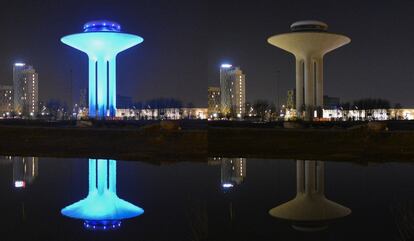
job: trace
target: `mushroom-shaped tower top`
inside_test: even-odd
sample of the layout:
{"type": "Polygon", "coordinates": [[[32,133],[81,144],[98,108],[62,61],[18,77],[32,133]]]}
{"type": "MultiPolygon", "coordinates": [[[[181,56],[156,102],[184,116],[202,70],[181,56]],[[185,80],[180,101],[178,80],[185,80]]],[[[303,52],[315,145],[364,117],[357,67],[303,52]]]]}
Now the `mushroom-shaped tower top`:
{"type": "Polygon", "coordinates": [[[312,20],[303,20],[305,21],[300,21],[296,22],[291,25],[291,31],[294,32],[306,31],[321,32],[326,32],[328,28],[328,25],[325,23],[320,21],[312,20]]]}
{"type": "Polygon", "coordinates": [[[142,42],[144,39],[136,35],[121,32],[121,25],[115,22],[104,20],[97,21],[91,21],[84,24],[83,28],[84,32],[65,36],[60,40],[64,43],[86,53],[91,57],[101,56],[108,59],[121,52],[142,42]]]}
{"type": "Polygon", "coordinates": [[[115,22],[106,20],[94,20],[96,21],[92,21],[88,22],[83,26],[84,32],[120,32],[121,30],[121,25],[115,22]]]}
{"type": "Polygon", "coordinates": [[[109,106],[109,116],[115,117],[116,113],[116,58],[117,54],[138,44],[144,41],[142,37],[136,35],[121,32],[121,25],[115,22],[104,20],[87,22],[83,27],[83,32],[69,35],[62,37],[61,40],[63,43],[81,51],[87,54],[89,58],[89,117],[106,118],[109,106]],[[98,109],[98,114],[95,113],[98,109]]]}
{"type": "Polygon", "coordinates": [[[350,42],[349,38],[343,35],[328,32],[328,25],[320,21],[313,20],[297,21],[291,25],[291,32],[275,35],[268,38],[269,43],[302,58],[306,56],[316,56],[314,55],[322,56],[325,54],[350,42]]]}

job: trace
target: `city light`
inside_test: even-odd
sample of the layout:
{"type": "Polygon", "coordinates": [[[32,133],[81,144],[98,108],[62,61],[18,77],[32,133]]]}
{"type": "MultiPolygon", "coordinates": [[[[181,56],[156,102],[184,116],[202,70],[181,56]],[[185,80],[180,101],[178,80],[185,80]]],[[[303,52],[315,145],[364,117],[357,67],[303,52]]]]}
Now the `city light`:
{"type": "Polygon", "coordinates": [[[230,68],[233,66],[230,64],[223,64],[222,63],[221,68],[230,68]]]}
{"type": "Polygon", "coordinates": [[[230,188],[234,187],[234,185],[230,183],[226,183],[222,184],[222,187],[225,188],[230,188]]]}
{"type": "Polygon", "coordinates": [[[119,24],[109,21],[94,21],[85,24],[83,33],[68,35],[61,39],[62,42],[87,54],[89,58],[89,116],[103,118],[107,116],[115,117],[116,113],[116,58],[117,54],[142,42],[144,39],[136,35],[119,32],[121,28],[119,24]]]}
{"type": "Polygon", "coordinates": [[[16,63],[14,64],[16,67],[20,67],[25,66],[25,63],[16,63]]]}
{"type": "Polygon", "coordinates": [[[85,220],[84,224],[86,228],[101,229],[106,229],[112,227],[112,225],[118,226],[121,224],[120,220],[136,217],[144,213],[143,209],[132,204],[118,197],[116,193],[116,160],[89,159],[89,192],[86,198],[66,207],[61,210],[62,215],[72,218],[85,220]]]}
{"type": "Polygon", "coordinates": [[[17,188],[25,188],[26,184],[25,181],[15,181],[14,186],[17,188]]]}

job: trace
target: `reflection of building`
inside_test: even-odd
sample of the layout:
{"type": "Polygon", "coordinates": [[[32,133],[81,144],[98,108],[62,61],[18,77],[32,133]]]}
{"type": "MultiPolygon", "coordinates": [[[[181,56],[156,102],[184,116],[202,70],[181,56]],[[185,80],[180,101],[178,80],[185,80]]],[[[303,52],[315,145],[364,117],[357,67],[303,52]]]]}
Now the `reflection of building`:
{"type": "MultiPolygon", "coordinates": [[[[303,111],[305,111],[305,118],[308,120],[315,116],[315,111],[323,107],[323,58],[325,54],[350,42],[349,38],[339,34],[327,33],[328,25],[322,22],[316,21],[299,21],[291,25],[291,32],[273,36],[268,39],[269,43],[286,51],[291,53],[296,57],[296,109],[298,118],[302,116],[303,111]]],[[[318,117],[320,117],[320,113],[316,113],[318,117]]]]}
{"type": "Polygon", "coordinates": [[[228,158],[214,157],[208,159],[208,165],[221,165],[221,186],[226,189],[235,187],[235,186],[239,185],[243,182],[246,177],[247,166],[246,165],[246,158],[228,158]]]}
{"type": "Polygon", "coordinates": [[[8,112],[9,114],[13,111],[13,86],[3,85],[1,85],[0,88],[0,115],[7,115],[8,112]]]}
{"type": "Polygon", "coordinates": [[[222,158],[221,171],[221,183],[223,188],[230,188],[241,184],[246,176],[246,158],[222,158]]]}
{"type": "Polygon", "coordinates": [[[219,116],[220,112],[220,106],[221,100],[220,87],[208,87],[208,117],[211,119],[216,118],[219,116]]]}
{"type": "Polygon", "coordinates": [[[25,188],[34,182],[38,175],[38,162],[39,162],[37,157],[22,157],[4,156],[0,156],[0,165],[13,165],[13,184],[15,188],[25,188]]]}
{"type": "Polygon", "coordinates": [[[344,217],[350,214],[351,210],[332,201],[328,200],[325,196],[325,187],[324,162],[320,161],[304,161],[298,160],[296,163],[296,190],[296,197],[292,200],[276,207],[270,210],[269,214],[274,217],[292,221],[294,228],[304,231],[318,230],[326,227],[329,221],[330,221],[344,217]]]}
{"type": "Polygon", "coordinates": [[[65,36],[60,41],[87,54],[89,58],[89,106],[89,117],[94,117],[105,118],[106,116],[115,117],[116,113],[116,58],[117,54],[142,42],[142,38],[136,35],[121,33],[121,26],[117,23],[109,21],[94,21],[86,23],[83,27],[84,32],[65,36]]]}
{"type": "Polygon", "coordinates": [[[235,117],[239,118],[243,118],[245,114],[245,103],[246,99],[245,92],[245,76],[242,71],[239,67],[234,67],[228,64],[222,64],[220,70],[220,77],[221,99],[221,113],[225,116],[235,117]]]}
{"type": "Polygon", "coordinates": [[[61,212],[64,216],[84,220],[84,226],[88,229],[97,230],[115,229],[121,226],[121,220],[138,216],[143,214],[144,210],[118,197],[116,188],[117,184],[116,178],[117,174],[116,165],[116,160],[89,159],[89,191],[87,197],[73,204],[62,209],[61,212]]]}
{"type": "Polygon", "coordinates": [[[15,63],[13,67],[13,77],[14,111],[18,114],[29,115],[36,115],[38,111],[38,75],[35,70],[32,66],[21,63],[15,63]]]}
{"type": "Polygon", "coordinates": [[[13,157],[11,156],[0,156],[0,165],[8,165],[13,163],[13,157]]]}

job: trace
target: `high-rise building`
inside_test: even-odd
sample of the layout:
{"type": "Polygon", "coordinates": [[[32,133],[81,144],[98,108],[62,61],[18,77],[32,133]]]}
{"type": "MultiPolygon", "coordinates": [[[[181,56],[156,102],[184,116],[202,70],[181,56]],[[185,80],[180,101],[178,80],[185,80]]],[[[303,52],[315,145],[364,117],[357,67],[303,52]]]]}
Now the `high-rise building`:
{"type": "Polygon", "coordinates": [[[13,86],[5,85],[0,85],[0,115],[5,115],[13,111],[13,86]]]}
{"type": "Polygon", "coordinates": [[[296,100],[296,89],[292,89],[287,91],[286,108],[289,109],[294,109],[297,107],[295,106],[296,100]]]}
{"type": "Polygon", "coordinates": [[[14,105],[13,110],[18,114],[35,116],[38,111],[38,75],[33,67],[24,63],[15,63],[13,69],[13,79],[14,105]]]}
{"type": "Polygon", "coordinates": [[[220,70],[220,77],[221,99],[221,113],[225,116],[243,118],[245,114],[245,103],[246,99],[245,92],[245,76],[242,71],[239,67],[234,67],[228,64],[222,64],[220,70]]]}
{"type": "Polygon", "coordinates": [[[214,119],[212,118],[217,118],[220,112],[221,94],[221,92],[220,87],[208,87],[208,114],[209,118],[214,119]]]}
{"type": "Polygon", "coordinates": [[[79,103],[79,107],[83,108],[86,107],[87,107],[87,90],[86,88],[82,88],[81,90],[80,88],[79,103]]]}

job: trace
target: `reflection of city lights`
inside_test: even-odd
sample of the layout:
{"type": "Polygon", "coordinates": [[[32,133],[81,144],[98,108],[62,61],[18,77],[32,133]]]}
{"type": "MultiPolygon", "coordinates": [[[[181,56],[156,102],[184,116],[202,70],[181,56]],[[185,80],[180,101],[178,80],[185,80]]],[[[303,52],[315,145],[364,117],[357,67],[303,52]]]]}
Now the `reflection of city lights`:
{"type": "Polygon", "coordinates": [[[15,181],[15,183],[14,184],[16,188],[25,188],[26,184],[25,181],[15,181]]]}
{"type": "Polygon", "coordinates": [[[230,188],[234,187],[234,185],[230,183],[226,183],[222,184],[222,187],[225,188],[230,188]]]}

